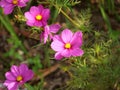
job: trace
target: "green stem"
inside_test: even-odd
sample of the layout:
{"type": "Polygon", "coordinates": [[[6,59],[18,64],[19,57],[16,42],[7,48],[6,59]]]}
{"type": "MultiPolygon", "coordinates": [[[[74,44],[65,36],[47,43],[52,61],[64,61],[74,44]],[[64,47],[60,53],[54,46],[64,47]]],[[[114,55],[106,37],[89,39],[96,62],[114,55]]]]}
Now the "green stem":
{"type": "Polygon", "coordinates": [[[17,7],[18,11],[19,14],[23,16],[24,16],[24,15],[20,7],[17,7]]]}
{"type": "Polygon", "coordinates": [[[70,21],[76,26],[79,28],[80,27],[79,24],[78,24],[70,17],[61,9],[56,6],[57,5],[53,5],[59,10],[60,9],[60,12],[70,21]]]}
{"type": "Polygon", "coordinates": [[[44,55],[45,53],[44,58],[44,67],[50,67],[50,59],[49,55],[50,57],[49,53],[48,44],[47,42],[46,45],[44,48],[44,55]]]}

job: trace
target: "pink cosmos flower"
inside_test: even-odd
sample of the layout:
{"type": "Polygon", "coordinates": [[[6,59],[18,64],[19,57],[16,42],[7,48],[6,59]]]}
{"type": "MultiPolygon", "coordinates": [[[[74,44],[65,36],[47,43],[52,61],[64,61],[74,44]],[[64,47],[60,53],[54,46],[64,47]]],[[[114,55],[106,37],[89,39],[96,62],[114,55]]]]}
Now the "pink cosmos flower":
{"type": "Polygon", "coordinates": [[[14,65],[11,67],[11,71],[6,72],[5,76],[7,80],[5,80],[4,85],[7,86],[8,90],[17,90],[19,86],[23,84],[29,80],[33,77],[33,73],[32,70],[28,69],[27,65],[26,64],[22,64],[19,66],[14,65]]]}
{"type": "Polygon", "coordinates": [[[38,7],[34,6],[31,7],[29,12],[25,12],[25,16],[27,19],[27,25],[31,26],[35,26],[39,27],[47,25],[47,21],[50,16],[50,10],[48,9],[43,9],[45,8],[41,5],[37,6],[38,7]]]}
{"type": "Polygon", "coordinates": [[[61,35],[55,35],[53,38],[53,42],[51,43],[51,47],[55,52],[56,50],[55,59],[59,60],[63,58],[64,57],[78,56],[82,56],[84,52],[84,51],[80,49],[80,48],[82,44],[82,33],[83,32],[79,31],[73,34],[69,29],[66,29],[62,31],[61,35]]]}
{"type": "Polygon", "coordinates": [[[40,35],[40,40],[41,42],[43,38],[44,40],[44,44],[45,44],[48,38],[48,36],[50,36],[50,40],[53,38],[52,33],[54,33],[54,34],[58,32],[58,30],[62,27],[58,24],[54,24],[50,25],[51,26],[47,25],[45,26],[43,31],[40,35]]]}
{"type": "Polygon", "coordinates": [[[26,3],[30,0],[2,0],[0,1],[0,5],[3,9],[4,7],[4,14],[7,14],[5,15],[12,13],[13,10],[15,6],[22,7],[26,6],[26,3]]]}

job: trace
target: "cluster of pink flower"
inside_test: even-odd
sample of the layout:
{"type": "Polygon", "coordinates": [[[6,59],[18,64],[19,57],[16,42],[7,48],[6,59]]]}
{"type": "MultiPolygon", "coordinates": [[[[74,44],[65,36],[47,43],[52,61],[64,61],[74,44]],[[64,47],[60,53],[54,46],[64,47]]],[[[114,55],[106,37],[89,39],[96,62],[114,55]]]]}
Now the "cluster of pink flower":
{"type": "MultiPolygon", "coordinates": [[[[66,58],[73,56],[73,57],[78,56],[82,56],[84,52],[81,48],[80,50],[80,48],[82,44],[82,32],[80,31],[73,33],[71,30],[67,29],[63,30],[60,35],[54,35],[53,37],[53,34],[56,34],[61,27],[59,24],[56,24],[48,25],[47,22],[50,16],[50,10],[45,8],[41,5],[37,6],[33,6],[29,9],[31,10],[26,12],[25,13],[24,15],[27,20],[26,23],[29,26],[34,26],[39,27],[44,29],[40,35],[40,41],[44,40],[44,45],[47,41],[49,36],[51,41],[52,39],[51,47],[55,52],[56,50],[55,59],[58,60],[59,60],[65,57],[68,57],[66,58]]],[[[5,85],[7,86],[9,90],[17,90],[18,85],[20,85],[31,79],[33,76],[33,72],[30,70],[28,70],[27,66],[23,64],[18,67],[16,66],[12,66],[11,68],[11,72],[7,72],[5,75],[7,79],[4,84],[5,85]]],[[[19,6],[17,7],[22,7],[26,6],[26,3],[30,0],[1,0],[0,2],[0,6],[3,8],[4,12],[5,15],[12,13],[14,7],[19,6]]]]}

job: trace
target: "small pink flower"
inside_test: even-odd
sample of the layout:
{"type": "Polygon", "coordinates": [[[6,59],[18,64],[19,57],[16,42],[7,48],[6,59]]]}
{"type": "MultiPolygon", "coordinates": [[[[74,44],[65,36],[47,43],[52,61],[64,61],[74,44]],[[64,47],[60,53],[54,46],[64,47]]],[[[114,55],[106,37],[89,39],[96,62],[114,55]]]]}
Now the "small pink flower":
{"type": "Polygon", "coordinates": [[[51,26],[47,25],[45,26],[43,31],[40,35],[40,40],[41,42],[43,38],[44,40],[44,44],[45,44],[48,38],[48,36],[50,36],[50,40],[53,38],[52,33],[54,33],[54,34],[58,32],[58,30],[62,27],[58,24],[54,24],[50,25],[51,26]]]}
{"type": "Polygon", "coordinates": [[[27,2],[30,0],[2,0],[0,1],[0,5],[3,9],[4,7],[4,14],[7,14],[5,15],[12,13],[13,10],[15,6],[21,7],[25,7],[27,2]]]}
{"type": "Polygon", "coordinates": [[[79,31],[73,34],[69,29],[66,29],[62,31],[61,35],[55,35],[53,38],[53,42],[51,43],[51,47],[55,52],[56,50],[55,59],[59,60],[63,58],[64,57],[78,56],[82,56],[84,52],[84,51],[80,49],[80,48],[82,44],[82,33],[83,32],[79,31]]]}
{"type": "Polygon", "coordinates": [[[39,27],[47,25],[47,20],[49,19],[50,15],[50,10],[48,9],[43,9],[45,8],[41,5],[37,6],[38,7],[34,6],[31,7],[29,12],[25,12],[25,16],[27,19],[27,25],[31,26],[35,26],[39,27]]]}
{"type": "Polygon", "coordinates": [[[16,90],[20,87],[19,86],[23,84],[29,80],[33,77],[33,73],[32,70],[28,69],[27,65],[26,64],[22,64],[19,66],[14,65],[11,67],[11,71],[6,72],[5,76],[7,80],[5,80],[4,85],[7,86],[8,90],[16,90]]]}

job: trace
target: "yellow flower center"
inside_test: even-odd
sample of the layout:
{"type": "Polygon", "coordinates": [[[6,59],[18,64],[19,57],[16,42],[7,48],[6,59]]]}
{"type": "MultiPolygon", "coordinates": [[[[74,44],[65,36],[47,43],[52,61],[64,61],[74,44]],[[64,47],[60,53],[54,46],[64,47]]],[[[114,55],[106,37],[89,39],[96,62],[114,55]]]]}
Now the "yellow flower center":
{"type": "Polygon", "coordinates": [[[12,3],[16,5],[17,3],[18,5],[18,0],[12,0],[12,3]]]}
{"type": "Polygon", "coordinates": [[[65,46],[66,49],[70,49],[71,48],[71,44],[70,43],[66,43],[65,46]]]}
{"type": "Polygon", "coordinates": [[[17,76],[16,80],[18,81],[18,82],[22,80],[24,78],[21,76],[17,76]]]}
{"type": "Polygon", "coordinates": [[[40,14],[35,17],[37,21],[38,19],[40,21],[42,18],[42,16],[40,14]]]}

